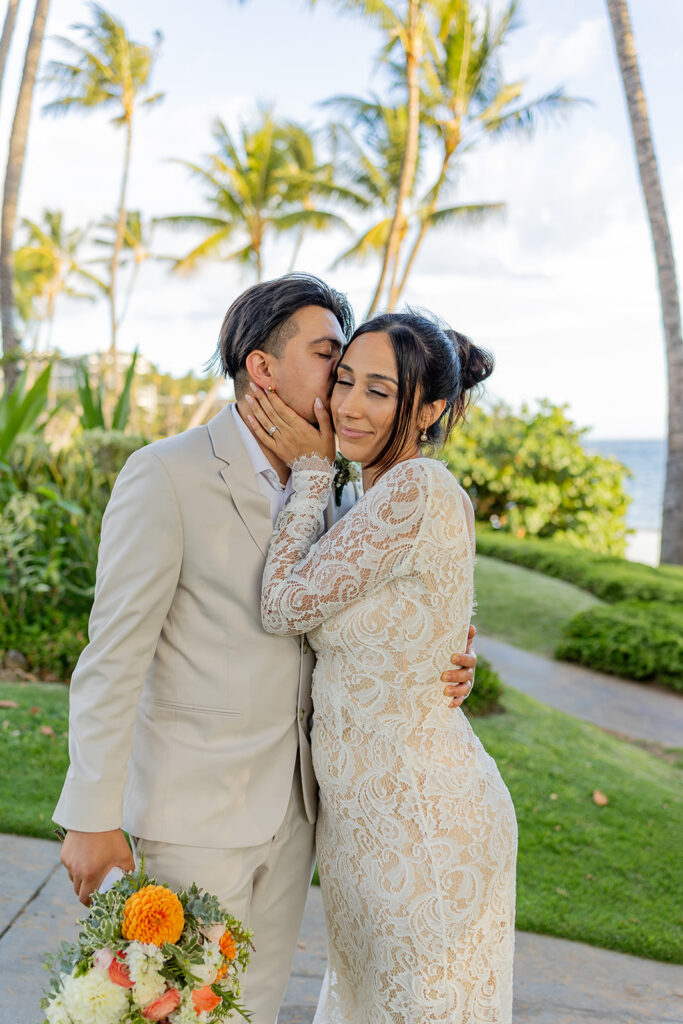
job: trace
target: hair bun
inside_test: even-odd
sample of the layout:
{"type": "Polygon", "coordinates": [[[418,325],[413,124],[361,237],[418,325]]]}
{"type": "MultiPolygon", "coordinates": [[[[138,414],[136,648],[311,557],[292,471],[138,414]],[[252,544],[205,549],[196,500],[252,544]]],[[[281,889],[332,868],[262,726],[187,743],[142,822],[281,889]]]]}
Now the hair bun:
{"type": "Polygon", "coordinates": [[[449,329],[445,332],[453,344],[459,357],[461,370],[461,378],[463,391],[469,390],[480,384],[492,374],[494,367],[494,356],[486,350],[477,346],[466,336],[452,329],[449,329]]]}

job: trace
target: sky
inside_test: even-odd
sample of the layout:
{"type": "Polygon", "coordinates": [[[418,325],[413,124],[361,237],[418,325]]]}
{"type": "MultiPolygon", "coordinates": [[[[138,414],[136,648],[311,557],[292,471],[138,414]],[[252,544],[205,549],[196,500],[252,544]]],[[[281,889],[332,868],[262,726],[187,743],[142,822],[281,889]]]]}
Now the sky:
{"type": "MultiPolygon", "coordinates": [[[[452,202],[506,202],[505,215],[480,228],[443,228],[427,238],[405,295],[406,302],[432,310],[496,354],[496,369],[486,391],[516,408],[543,398],[568,405],[573,419],[597,438],[658,438],[666,432],[665,356],[654,260],[625,106],[604,0],[521,0],[521,26],[513,33],[502,64],[508,80],[525,79],[528,99],[562,86],[569,95],[588,99],[561,122],[544,122],[532,140],[513,138],[488,142],[465,156],[452,202]]],[[[152,85],[166,94],[162,104],[137,116],[128,206],[152,216],[205,210],[200,187],[173,158],[199,161],[211,148],[211,123],[218,114],[231,126],[253,115],[259,102],[274,103],[276,113],[316,125],[325,120],[319,101],[339,93],[366,94],[384,88],[374,60],[381,37],[358,16],[342,12],[329,0],[319,0],[312,12],[305,0],[193,0],[117,0],[104,5],[123,21],[131,38],[148,43],[159,28],[164,37],[152,85]]],[[[63,210],[68,228],[93,224],[116,208],[125,139],[103,112],[53,118],[40,110],[53,94],[45,84],[36,93],[19,213],[37,219],[45,208],[63,210]]],[[[213,351],[223,313],[236,295],[254,280],[246,269],[215,262],[186,278],[171,274],[164,263],[144,266],[118,341],[124,351],[137,347],[162,370],[178,375],[202,367],[213,351]]],[[[634,30],[678,264],[683,251],[683,134],[680,129],[680,97],[683,86],[683,4],[678,0],[629,0],[634,30]]],[[[360,320],[367,307],[376,270],[372,264],[329,268],[348,240],[341,231],[305,241],[296,267],[317,273],[348,294],[360,320]]],[[[66,354],[79,354],[108,346],[108,314],[104,303],[88,304],[65,300],[58,311],[52,341],[66,354]]],[[[0,99],[0,142],[6,147],[33,3],[23,0],[0,99]]],[[[90,17],[82,0],[52,0],[42,61],[63,56],[56,38],[90,17]]],[[[286,272],[291,258],[291,239],[266,248],[266,277],[286,272]]],[[[190,247],[192,236],[159,232],[154,241],[157,252],[179,254],[190,247]]]]}

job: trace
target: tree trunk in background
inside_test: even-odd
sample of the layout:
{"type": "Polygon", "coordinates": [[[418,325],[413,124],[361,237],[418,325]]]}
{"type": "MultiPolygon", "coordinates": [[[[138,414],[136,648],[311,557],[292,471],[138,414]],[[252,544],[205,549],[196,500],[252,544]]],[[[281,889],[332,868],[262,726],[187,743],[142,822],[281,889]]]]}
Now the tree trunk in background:
{"type": "Polygon", "coordinates": [[[634,39],[626,0],[606,0],[614,38],[616,52],[627,101],[639,171],[651,229],[656,259],[668,367],[668,450],[663,515],[661,562],[683,565],[683,344],[679,298],[672,242],[651,133],[646,102],[641,82],[634,39]]]}
{"type": "Polygon", "coordinates": [[[122,382],[122,376],[119,366],[117,343],[117,335],[120,319],[117,308],[116,283],[121,251],[123,244],[127,218],[126,204],[132,145],[132,115],[128,115],[125,122],[126,138],[124,161],[118,208],[116,233],[110,266],[109,290],[110,314],[110,341],[109,358],[111,362],[108,385],[110,393],[107,397],[112,406],[120,393],[122,382]]]}
{"type": "Polygon", "coordinates": [[[0,96],[1,96],[5,67],[15,23],[19,0],[9,0],[2,32],[0,39],[0,96]]]}
{"type": "Polygon", "coordinates": [[[413,188],[418,158],[420,118],[420,91],[419,74],[421,55],[421,43],[418,26],[420,11],[420,0],[409,0],[407,25],[406,60],[406,77],[408,89],[408,111],[406,141],[401,170],[401,174],[394,215],[390,229],[379,280],[366,317],[372,316],[378,308],[389,268],[396,267],[399,258],[400,242],[405,233],[403,208],[413,188]]]}
{"type": "Polygon", "coordinates": [[[0,298],[5,381],[8,388],[12,390],[18,376],[17,358],[19,343],[14,330],[13,259],[13,238],[18,200],[29,126],[33,93],[42,45],[50,0],[37,0],[27,47],[15,114],[11,132],[4,188],[0,237],[0,298]]]}

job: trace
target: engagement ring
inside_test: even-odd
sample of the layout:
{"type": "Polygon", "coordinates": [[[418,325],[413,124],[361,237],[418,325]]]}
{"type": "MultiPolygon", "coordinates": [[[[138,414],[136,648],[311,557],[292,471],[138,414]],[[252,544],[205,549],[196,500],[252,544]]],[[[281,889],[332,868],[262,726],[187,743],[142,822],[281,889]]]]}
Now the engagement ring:
{"type": "Polygon", "coordinates": [[[269,430],[268,432],[271,437],[273,436],[277,429],[277,425],[272,425],[269,430]]]}

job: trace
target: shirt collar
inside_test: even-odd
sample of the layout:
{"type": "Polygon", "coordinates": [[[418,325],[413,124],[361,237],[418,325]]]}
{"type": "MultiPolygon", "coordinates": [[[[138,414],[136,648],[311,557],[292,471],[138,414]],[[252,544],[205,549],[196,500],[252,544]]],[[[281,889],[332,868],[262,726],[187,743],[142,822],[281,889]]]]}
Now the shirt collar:
{"type": "Polygon", "coordinates": [[[280,482],[276,471],[269,461],[250,430],[240,416],[236,401],[231,406],[231,411],[238,429],[241,439],[247,451],[255,473],[267,476],[272,484],[276,478],[279,486],[283,486],[280,482]]]}

